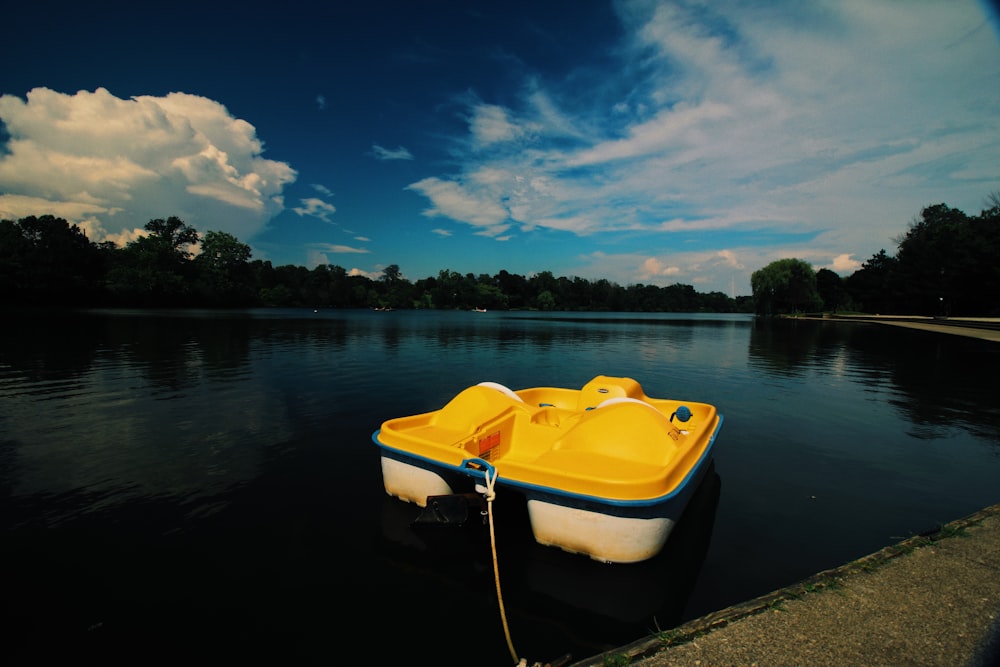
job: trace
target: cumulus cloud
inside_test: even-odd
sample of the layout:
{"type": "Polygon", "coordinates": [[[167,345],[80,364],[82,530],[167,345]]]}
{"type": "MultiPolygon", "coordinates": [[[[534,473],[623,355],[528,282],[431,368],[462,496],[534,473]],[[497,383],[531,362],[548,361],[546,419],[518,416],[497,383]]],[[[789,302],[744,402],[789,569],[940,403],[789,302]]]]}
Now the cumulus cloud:
{"type": "Polygon", "coordinates": [[[252,124],[233,116],[218,102],[194,95],[175,92],[162,97],[140,96],[122,100],[103,88],[70,95],[36,87],[24,99],[11,95],[0,96],[0,117],[10,135],[6,153],[0,155],[0,194],[0,217],[13,218],[52,213],[102,236],[91,241],[130,239],[150,220],[175,215],[200,231],[226,231],[246,242],[283,208],[282,189],[296,179],[296,172],[286,163],[262,158],[263,147],[252,124]]]}
{"type": "Polygon", "coordinates": [[[644,260],[642,264],[642,273],[648,277],[675,276],[681,273],[680,267],[667,265],[662,261],[656,258],[651,257],[644,260]]]}
{"type": "Polygon", "coordinates": [[[844,275],[848,275],[860,269],[863,263],[853,258],[852,255],[845,253],[834,257],[830,263],[825,267],[836,273],[844,275]]]}
{"type": "Polygon", "coordinates": [[[377,270],[375,271],[367,271],[354,267],[350,268],[352,269],[347,270],[347,276],[361,276],[366,277],[372,280],[378,280],[382,276],[382,272],[377,270]]]}

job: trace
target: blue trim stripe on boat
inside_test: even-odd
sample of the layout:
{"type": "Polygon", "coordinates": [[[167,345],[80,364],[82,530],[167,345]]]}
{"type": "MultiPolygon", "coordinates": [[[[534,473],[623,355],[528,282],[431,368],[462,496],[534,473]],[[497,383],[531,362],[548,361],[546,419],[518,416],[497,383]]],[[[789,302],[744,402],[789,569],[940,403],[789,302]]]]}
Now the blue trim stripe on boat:
{"type": "MultiPolygon", "coordinates": [[[[724,417],[720,414],[718,423],[701,455],[684,478],[671,492],[651,499],[629,500],[620,500],[570,492],[547,486],[542,486],[505,478],[502,474],[497,477],[497,484],[518,488],[533,495],[541,495],[561,499],[569,499],[576,503],[628,508],[641,508],[664,505],[687,490],[688,485],[701,473],[712,453],[717,435],[721,429],[724,417]]],[[[467,459],[462,466],[454,466],[388,446],[378,440],[381,429],[377,429],[372,435],[373,442],[384,450],[393,454],[392,458],[413,461],[423,468],[433,471],[442,471],[471,478],[486,478],[483,471],[469,468],[464,465],[475,459],[467,459]]]]}

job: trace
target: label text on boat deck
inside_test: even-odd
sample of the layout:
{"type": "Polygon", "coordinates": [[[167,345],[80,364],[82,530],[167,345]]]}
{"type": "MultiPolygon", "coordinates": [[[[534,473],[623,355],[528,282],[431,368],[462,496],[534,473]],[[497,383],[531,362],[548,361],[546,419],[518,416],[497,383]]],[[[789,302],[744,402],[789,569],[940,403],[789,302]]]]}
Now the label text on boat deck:
{"type": "Polygon", "coordinates": [[[494,451],[499,447],[501,436],[500,431],[498,430],[479,439],[478,443],[479,457],[487,461],[491,461],[494,451]]]}

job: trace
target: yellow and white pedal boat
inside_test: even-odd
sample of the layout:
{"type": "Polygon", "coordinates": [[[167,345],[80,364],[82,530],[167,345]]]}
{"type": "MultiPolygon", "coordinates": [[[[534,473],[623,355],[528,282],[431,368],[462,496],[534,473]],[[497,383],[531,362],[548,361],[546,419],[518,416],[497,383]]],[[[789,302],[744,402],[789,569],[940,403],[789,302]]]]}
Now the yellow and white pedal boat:
{"type": "Polygon", "coordinates": [[[505,488],[525,495],[535,541],[601,561],[625,563],[645,560],[658,554],[711,463],[713,446],[724,419],[711,404],[647,397],[639,383],[627,377],[597,376],[580,389],[542,387],[514,390],[489,381],[465,388],[439,410],[386,420],[371,438],[380,448],[383,481],[386,493],[425,508],[428,497],[461,493],[485,482],[500,495],[505,488]]]}

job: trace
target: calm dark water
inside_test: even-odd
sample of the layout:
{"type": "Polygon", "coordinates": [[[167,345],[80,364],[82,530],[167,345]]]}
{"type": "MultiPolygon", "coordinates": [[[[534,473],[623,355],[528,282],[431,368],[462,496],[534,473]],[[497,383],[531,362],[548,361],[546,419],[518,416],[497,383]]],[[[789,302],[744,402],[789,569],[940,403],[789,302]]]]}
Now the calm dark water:
{"type": "Polygon", "coordinates": [[[163,664],[210,659],[227,664],[264,659],[287,664],[380,664],[424,659],[438,665],[512,665],[497,603],[488,533],[477,526],[462,530],[410,526],[416,509],[384,496],[372,432],[387,418],[435,409],[469,384],[490,379],[511,386],[580,386],[597,374],[633,376],[650,395],[714,403],[726,417],[711,474],[659,558],[631,566],[609,566],[533,544],[518,500],[499,497],[495,506],[502,597],[515,651],[531,663],[565,655],[582,658],[786,585],[1000,501],[1000,345],[885,326],[830,322],[761,322],[745,316],[259,310],[231,313],[122,311],[8,313],[0,334],[0,556],[6,567],[3,599],[6,664],[39,664],[53,658],[95,663],[163,664]]]}

